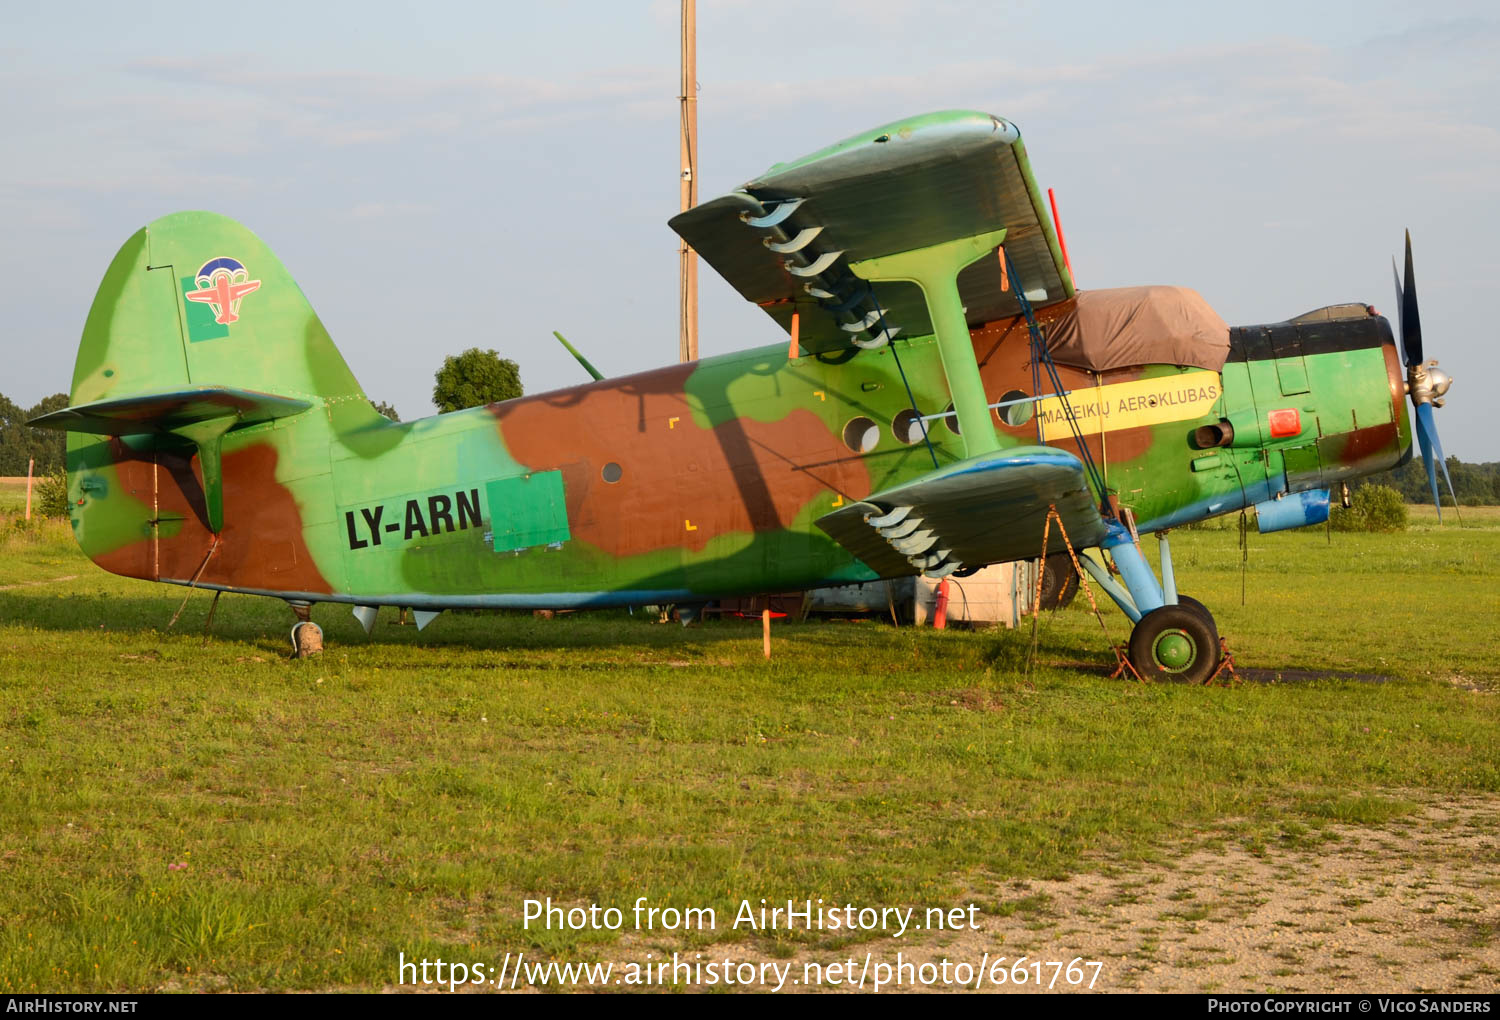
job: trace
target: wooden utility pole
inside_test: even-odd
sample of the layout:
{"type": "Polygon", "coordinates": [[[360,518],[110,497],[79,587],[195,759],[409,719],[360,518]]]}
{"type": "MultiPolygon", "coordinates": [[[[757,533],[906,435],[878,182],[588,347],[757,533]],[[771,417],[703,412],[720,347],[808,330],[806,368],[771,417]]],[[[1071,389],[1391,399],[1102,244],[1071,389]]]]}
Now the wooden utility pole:
{"type": "MultiPolygon", "coordinates": [[[[698,204],[697,163],[698,147],[697,136],[696,25],[695,0],[681,0],[681,66],[680,115],[681,119],[680,150],[681,210],[685,211],[698,204]]],[[[698,357],[698,333],[697,256],[684,239],[680,244],[680,322],[679,353],[681,362],[697,361],[698,357]]]]}

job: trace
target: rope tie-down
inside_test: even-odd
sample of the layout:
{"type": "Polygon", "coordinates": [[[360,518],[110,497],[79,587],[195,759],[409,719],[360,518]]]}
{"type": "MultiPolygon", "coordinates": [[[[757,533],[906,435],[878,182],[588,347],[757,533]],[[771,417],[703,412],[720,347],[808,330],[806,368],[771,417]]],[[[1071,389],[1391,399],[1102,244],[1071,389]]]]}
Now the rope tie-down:
{"type": "MultiPolygon", "coordinates": [[[[1107,627],[1103,619],[1086,574],[1081,566],[1062,519],[1054,504],[1049,504],[1048,513],[1044,523],[1041,562],[1045,562],[1049,545],[1051,523],[1055,518],[1071,561],[1087,597],[1092,611],[1099,623],[1107,643],[1116,657],[1117,667],[1109,679],[1123,676],[1127,671],[1143,684],[1144,679],[1131,663],[1123,648],[1110,640],[1107,627]]],[[[1028,666],[1035,660],[1038,644],[1038,624],[1041,608],[1043,570],[1038,569],[1034,595],[1032,618],[1032,643],[1028,666]]]]}
{"type": "MultiPolygon", "coordinates": [[[[1049,506],[1043,529],[1043,538],[1040,562],[1045,562],[1050,544],[1051,521],[1056,520],[1073,568],[1078,577],[1107,642],[1116,659],[1117,666],[1108,678],[1113,679],[1130,675],[1143,684],[1146,679],[1130,658],[1129,646],[1117,644],[1111,640],[1088,576],[1068,535],[1062,519],[1054,504],[1049,506]]],[[[1204,687],[1218,683],[1227,686],[1243,683],[1235,668],[1234,658],[1223,636],[1216,635],[1218,656],[1215,670],[1200,682],[1204,687]]],[[[1043,582],[1043,573],[1039,570],[1035,589],[1033,607],[1032,644],[1028,666],[1035,660],[1038,648],[1038,632],[1043,582]]],[[[1164,580],[1174,593],[1175,587],[1171,580],[1170,558],[1163,544],[1164,580]]],[[[1090,566],[1102,572],[1112,567],[1099,567],[1090,561],[1090,566]]],[[[1131,542],[1139,555],[1138,540],[1132,536],[1131,542]]],[[[1101,577],[1101,584],[1109,588],[1108,577],[1101,577]]],[[[1126,596],[1110,592],[1118,600],[1126,596]]]]}

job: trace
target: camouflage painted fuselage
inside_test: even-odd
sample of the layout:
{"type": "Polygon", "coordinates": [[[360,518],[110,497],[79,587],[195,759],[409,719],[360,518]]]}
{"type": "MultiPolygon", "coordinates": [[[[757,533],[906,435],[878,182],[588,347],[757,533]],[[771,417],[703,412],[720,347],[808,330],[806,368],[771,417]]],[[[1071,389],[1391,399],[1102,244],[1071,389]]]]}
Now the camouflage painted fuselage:
{"type": "MultiPolygon", "coordinates": [[[[86,327],[72,393],[74,405],[166,385],[224,383],[308,400],[309,411],[227,431],[222,444],[224,524],[215,545],[195,448],[175,435],[69,436],[74,531],[85,552],[104,569],[129,576],[300,599],[435,609],[465,606],[570,607],[684,601],[869,580],[877,576],[813,523],[838,507],[965,457],[949,418],[930,422],[931,449],[901,413],[941,414],[952,399],[933,338],[897,339],[890,347],[792,358],[781,344],[407,423],[391,423],[375,412],[284,268],[247,230],[209,214],[181,214],[157,222],[127,243],[109,270],[86,327]],[[192,270],[229,250],[258,282],[228,325],[203,318],[221,307],[195,297],[192,270]]],[[[1394,466],[1410,451],[1401,375],[1387,322],[1374,315],[1318,323],[1233,330],[1230,360],[1220,373],[1153,364],[1099,374],[1061,367],[1062,383],[1114,497],[1150,532],[1394,466]],[[1198,449],[1194,429],[1225,420],[1235,425],[1232,445],[1198,449]],[[1296,410],[1296,434],[1271,436],[1268,414],[1296,410]]],[[[990,401],[1035,395],[1027,329],[1021,320],[1003,320],[972,331],[976,356],[990,401]]],[[[1003,444],[1075,446],[1056,400],[1004,409],[993,416],[1003,444]]],[[[1063,308],[1042,309],[1043,324],[1063,308]]]]}

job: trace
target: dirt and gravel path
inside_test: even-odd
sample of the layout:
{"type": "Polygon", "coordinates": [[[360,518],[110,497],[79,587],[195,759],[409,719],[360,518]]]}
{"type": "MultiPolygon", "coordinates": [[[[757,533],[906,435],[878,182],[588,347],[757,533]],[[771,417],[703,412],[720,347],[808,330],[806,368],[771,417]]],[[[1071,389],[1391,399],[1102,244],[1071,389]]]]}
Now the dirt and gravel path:
{"type": "Polygon", "coordinates": [[[1252,848],[1230,838],[1186,853],[1170,863],[1116,865],[1063,880],[1009,883],[1003,898],[1026,905],[1007,917],[985,916],[982,931],[904,947],[911,959],[978,959],[985,951],[1048,960],[1082,957],[1104,963],[1096,989],[1185,992],[1222,991],[1333,992],[1500,991],[1500,796],[1427,801],[1417,812],[1377,826],[1327,825],[1288,845],[1252,848]]]}

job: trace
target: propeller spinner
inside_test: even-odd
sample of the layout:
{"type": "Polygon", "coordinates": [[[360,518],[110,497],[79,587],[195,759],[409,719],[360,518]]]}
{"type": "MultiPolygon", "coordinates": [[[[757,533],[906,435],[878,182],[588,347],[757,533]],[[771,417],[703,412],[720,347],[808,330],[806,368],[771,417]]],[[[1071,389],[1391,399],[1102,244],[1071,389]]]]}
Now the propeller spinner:
{"type": "Polygon", "coordinates": [[[1400,330],[1400,345],[1407,372],[1407,392],[1414,405],[1417,436],[1438,515],[1441,522],[1441,504],[1437,481],[1437,467],[1441,465],[1444,479],[1457,507],[1456,499],[1433,416],[1433,407],[1443,407],[1445,395],[1453,383],[1451,377],[1437,367],[1437,359],[1424,362],[1419,314],[1414,279],[1410,231],[1405,236],[1405,283],[1393,260],[1400,330]]]}

